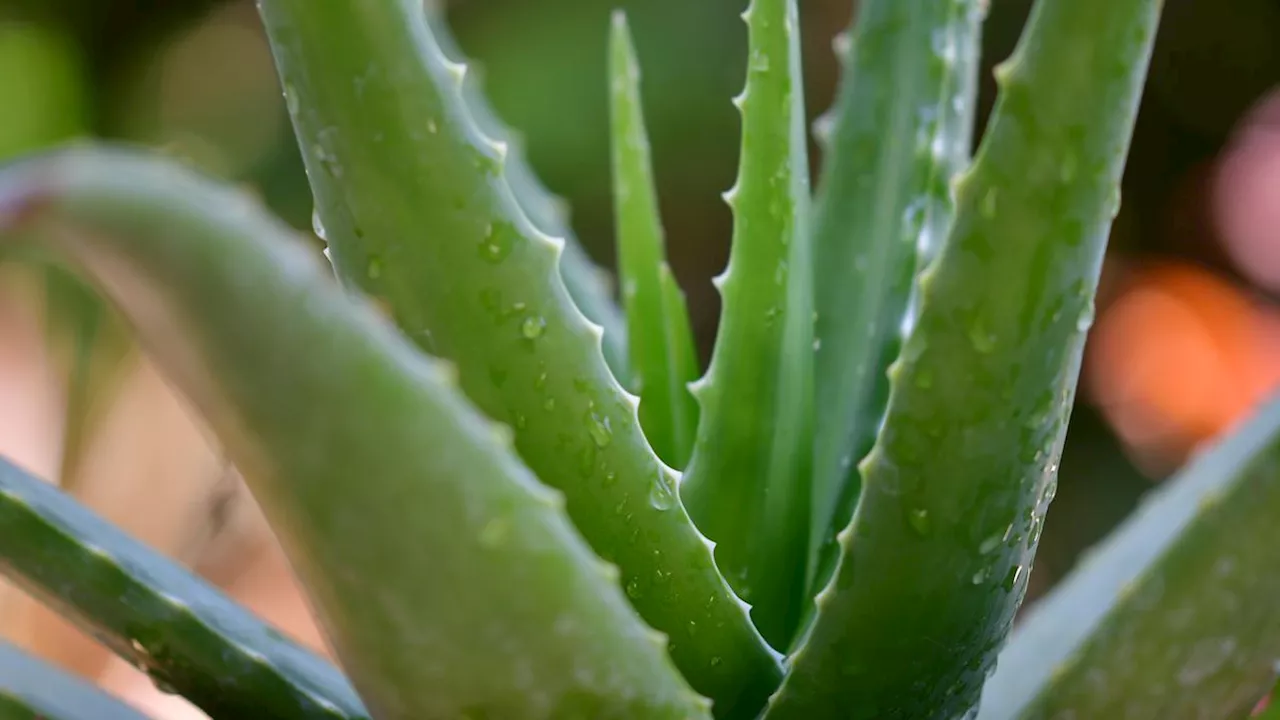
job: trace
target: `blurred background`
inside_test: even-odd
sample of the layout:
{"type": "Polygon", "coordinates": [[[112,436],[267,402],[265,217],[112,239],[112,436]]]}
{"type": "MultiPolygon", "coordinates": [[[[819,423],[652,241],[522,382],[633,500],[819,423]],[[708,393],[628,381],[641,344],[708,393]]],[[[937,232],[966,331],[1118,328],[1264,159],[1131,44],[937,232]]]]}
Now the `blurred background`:
{"type": "MultiPolygon", "coordinates": [[[[1115,226],[1054,506],[1032,577],[1032,599],[1053,585],[1087,549],[1201,446],[1244,418],[1280,384],[1280,4],[1273,0],[1168,0],[1115,226]]],[[[229,592],[281,629],[323,652],[323,641],[274,541],[236,475],[206,433],[91,293],[40,257],[0,257],[0,452],[63,487],[99,512],[229,592]]],[[[747,0],[440,0],[443,10],[501,115],[525,136],[532,162],[548,186],[571,201],[575,228],[593,257],[613,268],[604,47],[609,12],[619,5],[629,10],[645,74],[644,92],[672,265],[689,298],[704,363],[712,343],[720,305],[709,280],[726,263],[731,216],[719,198],[735,177],[739,120],[729,101],[743,83],[746,37],[739,15],[747,0]]],[[[156,147],[252,190],[298,229],[310,229],[311,200],[255,8],[247,0],[0,0],[0,158],[94,135],[156,147]]],[[[110,688],[158,718],[202,717],[14,590],[0,587],[0,635],[110,688]]],[[[850,22],[851,0],[801,0],[810,113],[816,117],[831,103],[837,79],[831,39],[850,22]]],[[[985,32],[981,111],[985,117],[995,99],[990,66],[1010,55],[1031,0],[993,0],[985,32]]]]}

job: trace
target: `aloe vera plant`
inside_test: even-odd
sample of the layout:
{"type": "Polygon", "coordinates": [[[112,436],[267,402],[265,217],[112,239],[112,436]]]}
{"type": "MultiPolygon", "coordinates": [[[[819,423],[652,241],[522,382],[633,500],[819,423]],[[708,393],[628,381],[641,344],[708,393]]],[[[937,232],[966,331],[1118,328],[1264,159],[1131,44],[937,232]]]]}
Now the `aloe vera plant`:
{"type": "MultiPolygon", "coordinates": [[[[699,378],[685,301],[668,267],[643,115],[640,64],[624,16],[614,15],[608,56],[621,311],[568,233],[565,216],[478,92],[440,20],[415,1],[258,0],[308,174],[331,269],[251,199],[160,158],[124,148],[75,147],[26,158],[0,170],[0,243],[54,254],[98,289],[204,417],[253,489],[312,599],[342,672],[273,633],[223,597],[17,468],[0,464],[0,570],[216,718],[834,718],[1239,717],[1271,688],[1280,643],[1269,519],[1276,517],[1280,409],[1273,407],[1175,480],[1015,632],[989,684],[1022,598],[1050,501],[1099,272],[1160,10],[1161,0],[1038,0],[1015,56],[998,69],[999,101],[975,156],[970,157],[981,0],[863,0],[840,52],[846,77],[834,113],[820,125],[825,167],[811,191],[796,0],[750,2],[739,180],[726,197],[736,219],[729,267],[717,282],[726,302],[710,368],[699,378]]],[[[0,656],[0,707],[67,720],[133,715],[8,648],[0,656]]]]}

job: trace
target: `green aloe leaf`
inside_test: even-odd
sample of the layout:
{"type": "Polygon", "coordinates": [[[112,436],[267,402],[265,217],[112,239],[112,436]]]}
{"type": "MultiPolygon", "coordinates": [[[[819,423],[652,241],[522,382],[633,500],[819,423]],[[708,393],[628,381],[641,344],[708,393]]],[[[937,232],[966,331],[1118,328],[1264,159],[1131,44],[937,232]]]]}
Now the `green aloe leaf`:
{"type": "Polygon", "coordinates": [[[673,476],[651,449],[637,420],[636,399],[617,384],[600,353],[600,329],[586,321],[568,296],[557,269],[562,244],[535,229],[518,207],[504,175],[504,147],[483,136],[472,121],[461,91],[464,68],[444,59],[415,0],[368,3],[318,3],[307,0],[262,0],[260,4],[335,265],[345,286],[363,289],[389,307],[402,330],[422,347],[457,363],[462,389],[490,416],[513,427],[517,451],[540,478],[565,492],[571,518],[597,552],[620,567],[626,592],[647,623],[670,636],[672,658],[696,690],[716,701],[716,714],[756,713],[780,675],[776,657],[764,643],[713,562],[711,550],[678,501],[673,476]]]}
{"type": "Polygon", "coordinates": [[[336,669],[325,661],[290,642],[201,580],[90,512],[58,489],[0,460],[0,572],[80,625],[122,657],[146,671],[158,685],[182,695],[214,717],[247,717],[262,713],[274,718],[368,718],[355,692],[336,669]]]}
{"type": "Polygon", "coordinates": [[[745,92],[735,100],[744,118],[738,184],[725,196],[736,218],[728,270],[716,281],[723,298],[722,317],[710,368],[693,389],[702,411],[695,449],[680,491],[694,520],[717,544],[715,557],[736,591],[753,606],[752,617],[773,646],[786,648],[801,614],[809,521],[811,439],[813,312],[808,230],[809,183],[797,13],[794,0],[753,0],[743,17],[748,24],[749,57],[745,92]]]}
{"type": "Polygon", "coordinates": [[[1280,402],[1273,402],[1246,425],[1192,463],[1158,490],[1047,596],[1030,609],[1000,656],[998,668],[983,692],[981,720],[1066,717],[1127,718],[1235,717],[1247,714],[1275,681],[1275,663],[1280,654],[1280,619],[1273,600],[1280,594],[1280,543],[1275,543],[1275,518],[1280,515],[1280,402]]]}
{"type": "Polygon", "coordinates": [[[815,594],[829,579],[838,555],[835,533],[850,523],[862,482],[855,464],[870,451],[883,416],[889,391],[886,369],[897,355],[912,320],[906,317],[917,271],[940,246],[952,219],[951,179],[969,163],[980,49],[979,36],[983,3],[978,0],[866,0],[860,4],[853,28],[836,47],[842,59],[842,84],[829,120],[819,123],[827,160],[819,184],[813,222],[816,312],[815,373],[816,388],[812,536],[808,585],[815,594]]]}
{"type": "Polygon", "coordinates": [[[145,716],[87,683],[66,674],[51,665],[28,655],[8,643],[0,641],[0,718],[16,720],[146,720],[145,716]]]}
{"type": "Polygon", "coordinates": [[[1059,458],[1110,223],[1119,205],[1118,189],[1162,3],[1157,0],[1039,0],[1014,58],[996,71],[1001,92],[988,131],[971,170],[956,182],[957,213],[946,244],[920,280],[921,310],[917,324],[889,372],[891,387],[887,417],[875,447],[861,467],[865,485],[853,522],[840,536],[841,560],[832,581],[817,597],[817,614],[767,718],[953,718],[971,710],[1020,603],[1047,506],[1053,495],[1059,458]]]}
{"type": "Polygon", "coordinates": [[[342,293],[290,229],[265,214],[254,200],[158,160],[116,151],[84,150],[31,161],[0,172],[0,223],[57,251],[93,280],[135,327],[142,344],[202,414],[249,483],[301,578],[344,667],[373,716],[387,719],[474,716],[525,718],[683,718],[706,716],[704,701],[691,691],[665,655],[663,637],[643,625],[617,584],[617,573],[591,553],[564,513],[562,496],[540,484],[511,451],[509,437],[465,402],[448,367],[423,357],[368,306],[342,293]]]}
{"type": "MultiPolygon", "coordinates": [[[[540,182],[526,156],[523,139],[501,121],[483,93],[480,73],[473,70],[465,76],[462,92],[474,122],[488,138],[506,145],[506,178],[518,203],[529,219],[540,231],[565,241],[560,263],[560,271],[569,295],[585,316],[603,328],[603,354],[614,374],[624,386],[631,386],[634,380],[628,363],[627,328],[620,311],[612,297],[612,279],[608,272],[594,263],[573,234],[565,201],[552,193],[540,182]]],[[[443,52],[453,62],[463,62],[465,57],[451,35],[443,15],[428,8],[428,17],[431,29],[443,52]]]]}
{"type": "Polygon", "coordinates": [[[667,263],[640,93],[640,71],[624,13],[614,15],[610,46],[610,92],[612,129],[614,200],[622,282],[630,332],[629,345],[640,396],[639,417],[645,433],[660,457],[672,467],[683,468],[689,461],[698,421],[698,407],[687,386],[697,378],[698,368],[692,330],[684,298],[667,263]]]}

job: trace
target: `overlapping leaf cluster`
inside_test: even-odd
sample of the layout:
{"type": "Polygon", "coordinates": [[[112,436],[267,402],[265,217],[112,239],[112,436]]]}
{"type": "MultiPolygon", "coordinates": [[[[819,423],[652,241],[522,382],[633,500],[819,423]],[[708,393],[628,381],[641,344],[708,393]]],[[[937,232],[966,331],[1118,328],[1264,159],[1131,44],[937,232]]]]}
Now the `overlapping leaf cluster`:
{"type": "MultiPolygon", "coordinates": [[[[729,266],[716,282],[725,302],[711,365],[700,378],[684,299],[667,263],[642,108],[639,62],[623,16],[614,16],[609,59],[615,205],[625,326],[553,201],[484,101],[443,28],[416,0],[359,3],[259,0],[316,201],[317,221],[342,288],[260,206],[182,169],[130,151],[85,148],[32,159],[0,171],[0,229],[64,257],[108,297],[214,430],[250,483],[316,604],[348,678],[272,634],[226,600],[15,468],[0,469],[0,567],[216,718],[267,710],[281,718],[957,718],[982,706],[982,718],[1108,716],[1142,707],[1141,717],[1205,716],[1244,708],[1270,685],[1280,623],[1269,609],[1278,544],[1257,542],[1278,510],[1275,409],[1176,481],[1016,633],[993,680],[984,688],[1021,602],[1055,479],[1098,274],[1159,13],[1159,0],[1039,0],[1015,56],[998,69],[1000,97],[976,156],[970,158],[982,0],[864,0],[840,52],[845,72],[837,104],[820,133],[825,162],[811,191],[796,0],[753,0],[744,15],[748,36],[739,179],[726,196],[735,220],[729,266]]],[[[55,718],[131,717],[83,688],[48,694],[25,686],[0,697],[55,718]]],[[[42,678],[50,671],[6,650],[16,678],[42,678]]]]}

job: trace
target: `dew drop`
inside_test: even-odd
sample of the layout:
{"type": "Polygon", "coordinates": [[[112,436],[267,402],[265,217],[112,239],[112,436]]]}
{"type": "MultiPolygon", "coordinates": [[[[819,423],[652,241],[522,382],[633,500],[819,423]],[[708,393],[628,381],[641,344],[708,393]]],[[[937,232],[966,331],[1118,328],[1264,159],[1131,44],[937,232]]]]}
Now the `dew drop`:
{"type": "Polygon", "coordinates": [[[988,354],[994,351],[996,344],[996,337],[986,329],[980,318],[969,328],[969,338],[974,350],[982,354],[988,354]]]}
{"type": "Polygon", "coordinates": [[[312,146],[312,153],[326,172],[335,178],[341,178],[343,174],[342,167],[337,158],[322,145],[317,143],[312,146]]]}
{"type": "Polygon", "coordinates": [[[612,432],[610,420],[607,416],[603,416],[591,411],[588,415],[587,428],[592,440],[597,447],[604,448],[610,444],[612,437],[612,432]]]}
{"type": "Polygon", "coordinates": [[[313,232],[319,240],[327,240],[327,234],[318,210],[313,210],[312,219],[312,226],[313,232]]]}
{"type": "Polygon", "coordinates": [[[536,340],[542,336],[546,327],[546,323],[545,319],[539,316],[532,316],[525,319],[521,326],[521,333],[523,337],[529,340],[536,340]]]}
{"type": "Polygon", "coordinates": [[[749,68],[752,72],[763,73],[769,71],[770,67],[770,60],[768,54],[758,51],[754,51],[751,55],[749,64],[749,68]]]}
{"type": "Polygon", "coordinates": [[[956,62],[957,51],[956,44],[952,35],[944,29],[934,30],[931,39],[932,49],[935,55],[940,59],[949,64],[956,62]]]}
{"type": "Polygon", "coordinates": [[[1077,331],[1083,333],[1087,332],[1093,325],[1095,317],[1095,304],[1091,298],[1086,304],[1077,319],[1076,326],[1077,331]]]}
{"type": "Polygon", "coordinates": [[[829,143],[834,135],[834,130],[836,123],[836,116],[830,112],[819,117],[814,121],[813,130],[815,137],[824,143],[829,143]]]}
{"type": "Polygon", "coordinates": [[[1113,219],[1118,215],[1122,202],[1122,195],[1120,187],[1116,183],[1112,188],[1108,203],[1108,212],[1113,219]]]}
{"type": "Polygon", "coordinates": [[[1003,536],[994,534],[983,540],[979,547],[980,554],[985,555],[989,554],[998,548],[1002,544],[1003,536]]]}
{"type": "Polygon", "coordinates": [[[996,215],[998,207],[998,189],[992,188],[987,191],[982,200],[981,209],[982,214],[987,218],[992,218],[996,215]]]}
{"type": "Polygon", "coordinates": [[[510,254],[512,247],[512,241],[509,235],[492,225],[487,225],[485,231],[485,237],[479,246],[479,253],[482,258],[493,264],[499,264],[510,254]]]}
{"type": "Polygon", "coordinates": [[[661,511],[666,511],[671,509],[674,504],[674,495],[668,480],[663,472],[659,470],[650,488],[649,495],[649,504],[655,509],[661,511]]]}
{"type": "Polygon", "coordinates": [[[556,404],[554,398],[548,398],[544,403],[543,407],[546,411],[550,412],[555,410],[556,404]]]}
{"type": "Polygon", "coordinates": [[[908,523],[915,532],[920,536],[924,536],[929,534],[931,527],[931,523],[927,509],[921,508],[913,508],[908,513],[908,523]]]}
{"type": "Polygon", "coordinates": [[[626,594],[633,599],[638,599],[642,596],[642,592],[639,581],[635,578],[632,578],[626,583],[625,588],[626,594]]]}
{"type": "Polygon", "coordinates": [[[479,541],[482,546],[489,548],[495,548],[501,546],[505,541],[509,533],[509,523],[504,518],[493,518],[484,525],[479,536],[479,541]]]}
{"type": "Polygon", "coordinates": [[[1024,570],[1021,565],[1016,565],[1011,567],[1005,578],[1002,588],[1007,592],[1012,592],[1016,586],[1024,570]]]}
{"type": "Polygon", "coordinates": [[[288,112],[293,117],[297,118],[300,108],[300,100],[295,86],[289,82],[284,83],[284,95],[288,112]]]}
{"type": "Polygon", "coordinates": [[[366,271],[366,275],[369,280],[375,281],[381,278],[383,266],[380,258],[375,255],[371,255],[368,260],[366,271]]]}
{"type": "Polygon", "coordinates": [[[974,573],[974,574],[971,578],[972,585],[980,585],[986,582],[988,573],[987,569],[983,568],[974,573]]]}

